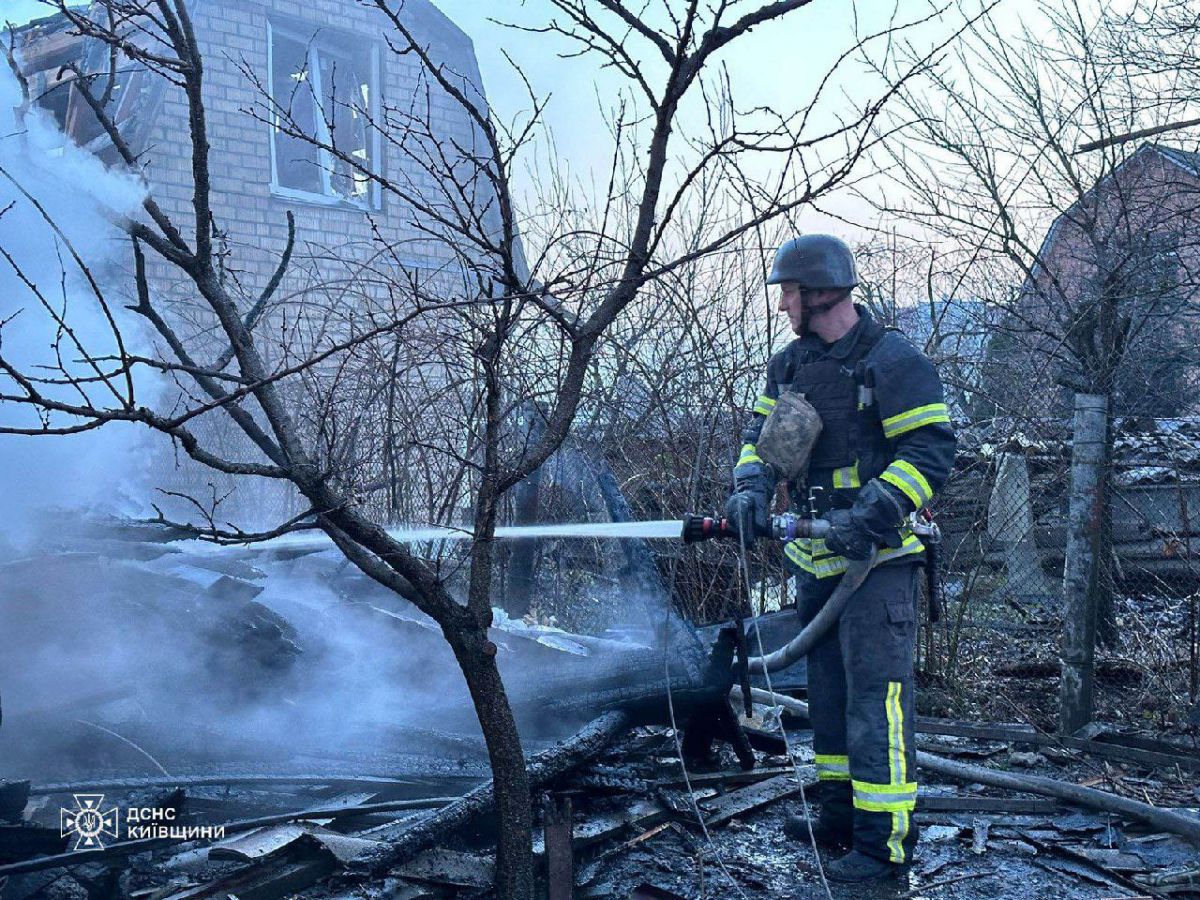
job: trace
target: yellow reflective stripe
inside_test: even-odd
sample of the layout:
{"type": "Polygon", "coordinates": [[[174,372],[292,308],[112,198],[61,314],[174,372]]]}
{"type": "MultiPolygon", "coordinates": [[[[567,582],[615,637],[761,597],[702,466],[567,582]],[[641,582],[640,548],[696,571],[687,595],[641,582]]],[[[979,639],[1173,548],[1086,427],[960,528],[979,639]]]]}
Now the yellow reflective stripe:
{"type": "Polygon", "coordinates": [[[815,754],[814,759],[817,771],[818,780],[849,780],[850,776],[849,767],[849,757],[845,755],[815,754]]]}
{"type": "Polygon", "coordinates": [[[924,551],[924,547],[919,538],[918,538],[909,531],[904,538],[901,547],[897,548],[886,548],[878,552],[877,562],[882,562],[891,559],[906,555],[920,553],[924,551]]]}
{"type": "Polygon", "coordinates": [[[811,541],[807,539],[796,539],[785,545],[785,555],[800,569],[821,578],[842,574],[848,566],[848,561],[843,557],[830,554],[824,547],[824,541],[811,541]],[[813,547],[819,544],[819,550],[813,547]]]}
{"type": "Polygon", "coordinates": [[[817,781],[845,781],[850,779],[850,774],[848,770],[844,771],[817,766],[817,781]]]}
{"type": "MultiPolygon", "coordinates": [[[[784,548],[785,555],[800,569],[819,578],[831,577],[845,573],[849,563],[845,557],[833,554],[827,548],[823,539],[806,539],[798,538],[786,544],[784,548]]],[[[902,531],[905,535],[900,548],[885,548],[879,551],[877,557],[877,564],[900,557],[924,552],[924,547],[920,540],[906,528],[902,531]]]]}
{"type": "Polygon", "coordinates": [[[893,813],[902,812],[911,812],[915,807],[915,799],[909,800],[880,801],[863,798],[856,794],[853,799],[853,807],[867,811],[893,813]]]}
{"type": "Polygon", "coordinates": [[[907,496],[917,509],[923,508],[932,498],[933,492],[927,480],[917,468],[905,460],[897,459],[890,464],[880,477],[884,481],[894,485],[898,488],[907,496]]]}
{"type": "Polygon", "coordinates": [[[856,460],[854,464],[848,467],[838,468],[833,471],[832,484],[835,489],[844,488],[856,488],[861,487],[861,483],[858,471],[858,461],[856,460]]]}
{"type": "Polygon", "coordinates": [[[903,723],[903,715],[900,699],[902,684],[897,681],[889,681],[885,704],[886,718],[888,725],[888,744],[889,776],[891,785],[904,784],[906,776],[906,767],[902,727],[903,723]]]}
{"type": "Polygon", "coordinates": [[[892,829],[887,844],[889,851],[889,862],[900,864],[906,863],[906,853],[903,842],[909,831],[911,811],[907,808],[891,810],[892,829]]]}
{"type": "Polygon", "coordinates": [[[905,798],[915,800],[918,786],[916,782],[892,783],[880,783],[868,782],[855,779],[853,783],[854,790],[864,796],[876,797],[880,799],[888,799],[905,798]]]}
{"type": "Polygon", "coordinates": [[[770,414],[776,405],[776,400],[765,395],[761,395],[757,400],[752,410],[754,413],[766,416],[770,414]]]}
{"type": "Polygon", "coordinates": [[[911,810],[915,808],[917,793],[917,784],[913,782],[895,785],[883,785],[867,783],[852,779],[853,803],[855,807],[876,811],[911,810]]]}
{"type": "MultiPolygon", "coordinates": [[[[907,776],[903,727],[903,709],[901,703],[902,683],[897,681],[889,681],[885,704],[888,732],[889,777],[893,785],[905,785],[907,776]]],[[[909,821],[908,808],[891,809],[891,831],[887,843],[890,861],[902,864],[905,860],[905,852],[903,842],[909,830],[909,821]]]]}
{"type": "Polygon", "coordinates": [[[757,454],[756,446],[753,444],[745,444],[741,449],[739,458],[736,465],[741,465],[747,463],[762,463],[763,461],[757,454]]]}
{"type": "Polygon", "coordinates": [[[946,423],[950,421],[948,409],[944,403],[933,403],[907,410],[882,420],[882,426],[886,437],[890,439],[920,427],[936,423],[946,423]]]}

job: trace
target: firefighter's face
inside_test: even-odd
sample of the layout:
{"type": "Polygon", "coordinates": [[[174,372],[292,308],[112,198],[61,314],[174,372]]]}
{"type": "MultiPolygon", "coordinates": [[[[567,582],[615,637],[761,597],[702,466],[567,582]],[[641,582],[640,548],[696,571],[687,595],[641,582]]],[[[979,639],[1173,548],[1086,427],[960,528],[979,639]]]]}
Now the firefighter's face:
{"type": "Polygon", "coordinates": [[[805,303],[812,292],[801,288],[799,284],[792,282],[785,282],[780,285],[779,302],[778,309],[787,315],[794,333],[800,336],[804,331],[805,303]]]}
{"type": "Polygon", "coordinates": [[[803,335],[813,331],[814,324],[820,332],[818,322],[822,317],[826,316],[844,300],[848,299],[843,291],[804,288],[793,282],[780,283],[779,311],[786,313],[794,333],[798,335],[803,335]]]}
{"type": "Polygon", "coordinates": [[[828,311],[824,309],[812,310],[808,307],[820,306],[840,292],[805,288],[794,282],[785,282],[780,284],[779,311],[786,313],[794,333],[800,335],[807,333],[811,329],[814,319],[828,311]]]}

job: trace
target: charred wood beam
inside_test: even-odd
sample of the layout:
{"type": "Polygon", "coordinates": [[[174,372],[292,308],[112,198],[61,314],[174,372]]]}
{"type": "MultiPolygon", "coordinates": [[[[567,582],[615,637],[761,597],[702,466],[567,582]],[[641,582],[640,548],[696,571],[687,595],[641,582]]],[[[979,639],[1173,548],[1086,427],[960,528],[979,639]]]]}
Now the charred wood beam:
{"type": "Polygon", "coordinates": [[[686,639],[672,640],[665,649],[637,649],[600,658],[598,665],[548,674],[534,686],[535,690],[514,698],[514,704],[556,719],[583,719],[601,712],[618,709],[626,711],[639,723],[664,723],[670,720],[668,694],[680,721],[698,707],[725,700],[732,682],[732,637],[719,637],[713,647],[703,649],[691,628],[680,620],[676,620],[680,634],[686,633],[686,639]]]}
{"type": "MultiPolygon", "coordinates": [[[[1106,792],[1047,777],[1001,771],[945,759],[919,750],[916,754],[918,767],[954,780],[1052,797],[1068,803],[1122,816],[1148,824],[1159,830],[1176,834],[1200,847],[1200,820],[1106,792]]],[[[808,703],[762,691],[756,693],[790,709],[807,717],[808,703]]]]}
{"type": "Polygon", "coordinates": [[[920,768],[955,780],[1053,797],[1068,803],[1122,816],[1145,823],[1159,830],[1177,834],[1196,846],[1200,846],[1200,821],[1181,814],[1106,792],[1047,777],[1001,771],[945,759],[919,750],[915,757],[920,768]]]}
{"type": "Polygon", "coordinates": [[[940,795],[932,795],[922,792],[918,794],[917,813],[947,812],[997,814],[1038,815],[1054,815],[1062,811],[1064,805],[1051,798],[971,797],[940,795]]]}
{"type": "Polygon", "coordinates": [[[1030,744],[1037,746],[1051,746],[1078,751],[1111,760],[1137,764],[1150,768],[1180,769],[1184,771],[1200,771],[1200,758],[1155,750],[1144,749],[1096,739],[1084,739],[1063,735],[1051,735],[1011,726],[980,725],[936,720],[918,717],[915,727],[918,733],[957,736],[977,739],[1030,744]]]}
{"type": "Polygon", "coordinates": [[[574,866],[572,801],[569,796],[546,793],[543,801],[544,819],[544,838],[546,859],[548,900],[572,900],[574,884],[574,866]]]}
{"type": "MultiPolygon", "coordinates": [[[[1200,771],[1200,759],[1181,753],[1172,753],[1165,750],[1128,746],[1113,739],[1084,739],[1071,736],[1045,734],[1019,726],[965,723],[922,717],[918,717],[915,726],[916,733],[954,736],[983,740],[1057,747],[1081,752],[1111,760],[1138,764],[1151,769],[1173,769],[1177,767],[1184,771],[1200,771]]],[[[751,691],[755,703],[782,706],[786,712],[807,718],[808,706],[805,702],[783,695],[755,688],[751,691]]],[[[735,688],[734,694],[740,700],[741,693],[735,688]]]]}
{"type": "MultiPolygon", "coordinates": [[[[350,873],[367,876],[380,874],[444,840],[449,836],[494,811],[494,785],[489,781],[418,823],[394,840],[372,849],[349,863],[347,868],[350,873]]],[[[601,715],[572,737],[556,746],[537,755],[529,763],[528,771],[531,790],[540,790],[593,757],[624,732],[632,721],[628,713],[621,710],[614,710],[601,715]]]]}

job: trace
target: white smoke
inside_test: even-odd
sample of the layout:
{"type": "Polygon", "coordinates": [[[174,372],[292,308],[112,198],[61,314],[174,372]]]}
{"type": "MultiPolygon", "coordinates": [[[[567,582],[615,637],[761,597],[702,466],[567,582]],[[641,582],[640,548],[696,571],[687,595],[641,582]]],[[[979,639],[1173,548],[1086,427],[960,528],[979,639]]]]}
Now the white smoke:
{"type": "MultiPolygon", "coordinates": [[[[18,120],[21,90],[12,72],[0,65],[0,210],[0,252],[0,317],[3,356],[23,372],[52,378],[59,366],[78,375],[87,371],[75,342],[54,319],[57,314],[87,351],[96,356],[113,355],[118,345],[96,297],[67,246],[73,247],[107,294],[126,341],[136,343],[139,326],[124,308],[114,267],[128,258],[129,246],[108,218],[113,213],[130,215],[139,207],[144,192],[136,177],[112,171],[66,138],[49,115],[34,107],[18,120]],[[26,281],[37,287],[54,314],[47,310],[26,281]]],[[[78,435],[29,437],[0,434],[0,534],[10,543],[27,546],[29,517],[46,508],[115,509],[127,503],[124,488],[137,478],[137,449],[147,435],[134,426],[118,423],[78,435]]],[[[40,427],[35,411],[11,401],[0,401],[0,426],[40,427]]],[[[82,402],[75,391],[45,386],[46,392],[57,399],[82,402]]],[[[0,374],[0,394],[21,394],[12,379],[0,374]]],[[[87,392],[97,403],[115,403],[115,398],[95,386],[87,392]]],[[[154,378],[140,377],[136,386],[143,392],[154,392],[154,378]]],[[[79,423],[57,416],[52,427],[79,423]]]]}

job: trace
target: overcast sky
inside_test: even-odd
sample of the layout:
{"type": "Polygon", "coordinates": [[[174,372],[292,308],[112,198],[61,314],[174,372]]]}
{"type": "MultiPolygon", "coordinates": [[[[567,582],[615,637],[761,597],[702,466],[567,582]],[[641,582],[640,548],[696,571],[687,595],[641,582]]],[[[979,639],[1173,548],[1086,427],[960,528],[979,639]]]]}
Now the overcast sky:
{"type": "MultiPolygon", "coordinates": [[[[601,71],[591,59],[562,59],[557,54],[571,48],[559,38],[510,30],[488,20],[491,15],[529,25],[543,23],[553,14],[547,0],[433,0],[473,39],[490,102],[497,114],[507,120],[529,108],[528,95],[504,53],[517,60],[539,95],[552,94],[545,116],[553,132],[557,150],[576,176],[585,178],[589,169],[600,169],[606,164],[608,143],[600,107],[610,105],[614,89],[624,81],[614,73],[601,71]]],[[[877,31],[894,22],[912,21],[929,15],[933,7],[929,0],[815,0],[809,5],[757,30],[732,44],[720,59],[728,68],[738,108],[765,107],[784,113],[803,105],[815,85],[841,53],[853,45],[856,26],[861,35],[877,31]]],[[[879,85],[861,65],[849,64],[822,106],[824,124],[849,106],[842,97],[864,102],[875,94],[879,85]]],[[[929,47],[945,39],[962,16],[955,10],[906,34],[919,46],[929,47]]],[[[48,14],[48,8],[35,0],[0,0],[5,19],[17,22],[48,14]]],[[[998,15],[1015,23],[1036,4],[1036,0],[1001,0],[998,15]]],[[[845,200],[834,204],[837,213],[857,220],[869,215],[867,208],[845,200]]],[[[686,131],[687,114],[698,115],[697,107],[685,111],[683,122],[686,131]]],[[[961,0],[966,6],[978,0],[961,0]]]]}

